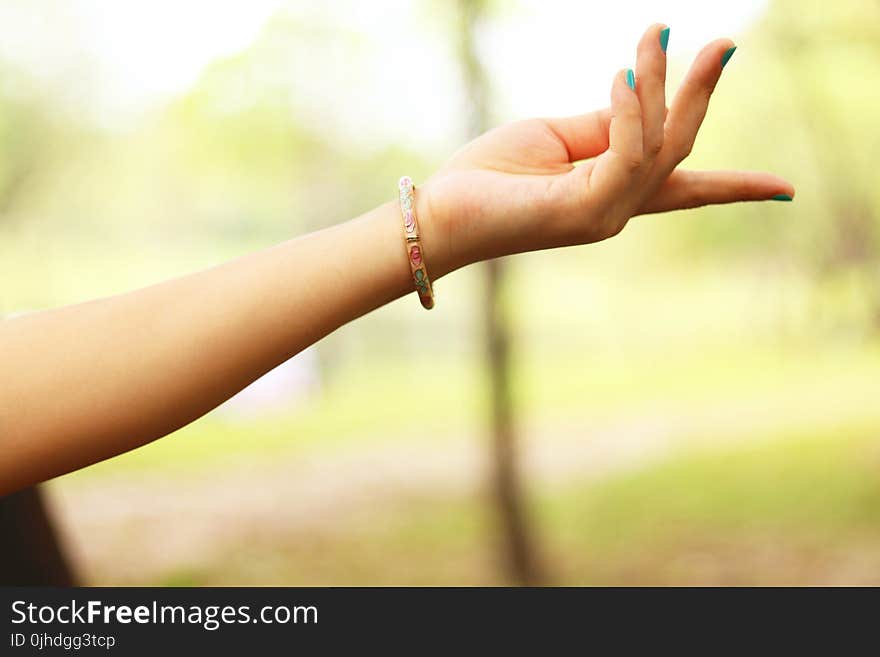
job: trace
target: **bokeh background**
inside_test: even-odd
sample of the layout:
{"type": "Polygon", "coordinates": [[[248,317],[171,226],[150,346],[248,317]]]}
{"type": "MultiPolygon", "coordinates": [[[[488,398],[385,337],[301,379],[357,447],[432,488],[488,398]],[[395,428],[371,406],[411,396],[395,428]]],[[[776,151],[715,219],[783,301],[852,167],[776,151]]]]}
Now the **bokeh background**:
{"type": "Polygon", "coordinates": [[[795,202],[742,205],[635,219],[621,235],[603,244],[507,258],[497,284],[487,289],[485,265],[458,272],[437,283],[438,305],[429,315],[406,297],[334,333],[204,418],[160,442],[46,484],[49,508],[79,582],[101,585],[330,584],[880,584],[880,188],[876,172],[880,147],[880,4],[873,0],[700,2],[461,1],[377,2],[6,0],[0,8],[0,314],[64,305],[151,284],[350,218],[392,197],[399,175],[423,179],[479,127],[527,117],[575,114],[605,105],[613,72],[634,63],[636,41],[654,20],[671,25],[669,93],[701,45],[718,36],[733,37],[739,48],[725,69],[688,167],[769,169],[795,182],[795,202]],[[510,346],[500,365],[487,356],[488,333],[510,346]],[[488,332],[486,308],[495,306],[500,321],[488,332]]]}

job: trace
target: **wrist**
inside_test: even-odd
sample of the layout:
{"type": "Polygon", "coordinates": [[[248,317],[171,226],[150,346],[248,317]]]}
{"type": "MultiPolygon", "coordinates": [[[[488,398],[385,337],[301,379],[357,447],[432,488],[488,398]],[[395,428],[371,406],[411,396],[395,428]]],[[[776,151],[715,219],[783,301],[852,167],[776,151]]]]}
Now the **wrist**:
{"type": "Polygon", "coordinates": [[[425,260],[429,275],[435,280],[457,269],[469,264],[465,256],[457,247],[457,241],[453,232],[449,206],[437,186],[429,182],[415,188],[415,208],[420,230],[425,260]]]}
{"type": "Polygon", "coordinates": [[[527,227],[540,225],[540,221],[524,221],[528,216],[539,216],[544,212],[535,205],[534,199],[525,198],[520,204],[510,197],[511,191],[505,190],[506,195],[499,204],[487,191],[494,183],[492,172],[465,171],[447,173],[433,177],[416,190],[416,205],[422,229],[430,246],[426,245],[427,261],[434,279],[470,264],[532,249],[540,242],[540,236],[528,235],[527,227]],[[499,205],[512,208],[501,216],[501,212],[495,209],[499,205]],[[437,265],[431,263],[431,250],[436,253],[437,265]]]}

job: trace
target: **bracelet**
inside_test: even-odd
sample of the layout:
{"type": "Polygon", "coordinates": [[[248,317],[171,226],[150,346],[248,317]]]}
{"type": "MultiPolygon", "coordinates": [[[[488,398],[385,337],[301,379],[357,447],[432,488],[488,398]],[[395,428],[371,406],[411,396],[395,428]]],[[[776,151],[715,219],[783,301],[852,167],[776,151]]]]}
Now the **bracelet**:
{"type": "Polygon", "coordinates": [[[434,294],[432,285],[427,272],[424,253],[420,240],[418,223],[415,212],[414,203],[414,195],[415,187],[410,177],[404,175],[399,182],[399,196],[401,212],[404,224],[404,236],[406,249],[414,284],[422,305],[426,310],[434,307],[434,294]]]}

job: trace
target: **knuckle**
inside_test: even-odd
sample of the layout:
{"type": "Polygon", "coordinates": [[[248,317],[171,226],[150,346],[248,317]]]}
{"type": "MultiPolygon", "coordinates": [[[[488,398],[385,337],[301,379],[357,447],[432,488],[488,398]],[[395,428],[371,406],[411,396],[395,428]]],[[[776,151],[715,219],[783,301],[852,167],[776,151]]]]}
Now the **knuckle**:
{"type": "Polygon", "coordinates": [[[643,156],[641,152],[631,152],[621,156],[622,166],[629,172],[635,172],[640,168],[643,162],[643,156]]]}
{"type": "Polygon", "coordinates": [[[689,191],[686,195],[685,199],[685,203],[686,207],[696,207],[706,204],[706,199],[704,193],[699,190],[695,189],[689,191]]]}
{"type": "Polygon", "coordinates": [[[704,105],[708,105],[714,90],[713,86],[700,85],[696,90],[697,97],[700,104],[704,105]]]}
{"type": "Polygon", "coordinates": [[[607,221],[604,228],[605,228],[603,235],[605,239],[613,237],[620,233],[626,225],[627,221],[627,218],[614,217],[607,221]]]}
{"type": "Polygon", "coordinates": [[[647,144],[645,149],[646,153],[651,159],[655,159],[659,155],[663,148],[663,139],[656,139],[647,144]]]}
{"type": "Polygon", "coordinates": [[[596,242],[613,237],[620,233],[626,225],[631,215],[627,208],[617,206],[609,208],[596,218],[588,229],[589,237],[587,241],[592,242],[596,242]]]}
{"type": "Polygon", "coordinates": [[[685,159],[691,154],[693,147],[693,140],[689,140],[680,144],[676,150],[677,155],[679,162],[685,159]]]}
{"type": "Polygon", "coordinates": [[[735,188],[736,192],[739,196],[746,197],[752,193],[754,189],[748,177],[742,174],[738,174],[736,180],[735,188]]]}
{"type": "Polygon", "coordinates": [[[515,122],[517,126],[523,129],[541,129],[549,127],[549,122],[544,119],[538,118],[528,118],[515,122]]]}
{"type": "Polygon", "coordinates": [[[640,109],[636,103],[628,104],[614,109],[612,115],[612,120],[617,120],[629,124],[641,123],[641,113],[640,109]]]}

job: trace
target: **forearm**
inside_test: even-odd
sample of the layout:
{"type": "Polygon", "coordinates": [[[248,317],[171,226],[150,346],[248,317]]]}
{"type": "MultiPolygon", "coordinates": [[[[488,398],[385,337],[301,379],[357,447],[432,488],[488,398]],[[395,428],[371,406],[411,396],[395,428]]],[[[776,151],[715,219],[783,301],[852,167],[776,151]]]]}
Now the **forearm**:
{"type": "MultiPolygon", "coordinates": [[[[412,290],[411,278],[402,239],[400,214],[395,203],[388,203],[354,220],[246,256],[214,268],[123,295],[0,322],[0,362],[4,363],[0,384],[0,495],[120,453],[169,433],[206,413],[255,379],[340,326],[412,290]]],[[[435,278],[449,270],[451,261],[424,215],[422,229],[427,261],[435,278]]]]}

